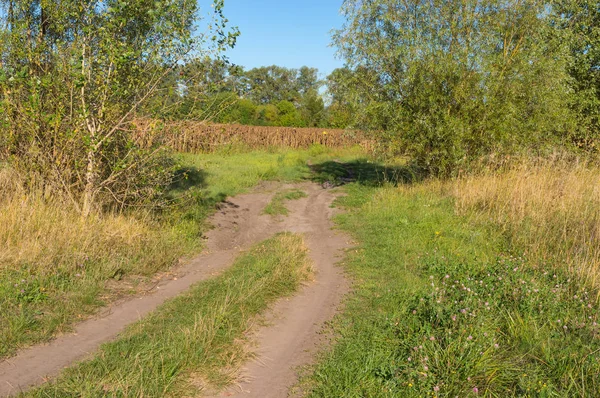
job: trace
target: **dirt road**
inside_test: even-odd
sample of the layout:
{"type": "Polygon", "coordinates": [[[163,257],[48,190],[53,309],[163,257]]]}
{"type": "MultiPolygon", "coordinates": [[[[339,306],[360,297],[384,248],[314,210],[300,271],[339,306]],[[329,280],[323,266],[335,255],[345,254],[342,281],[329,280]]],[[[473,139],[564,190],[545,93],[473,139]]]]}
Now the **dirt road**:
{"type": "Polygon", "coordinates": [[[316,273],[315,281],[301,290],[296,296],[279,301],[269,313],[270,325],[255,331],[256,359],[244,368],[238,385],[218,396],[261,397],[286,397],[289,389],[296,381],[296,367],[309,363],[321,343],[319,332],[326,321],[332,318],[348,287],[343,275],[334,265],[347,245],[347,239],[332,230],[331,215],[334,210],[330,207],[335,195],[315,184],[305,183],[291,186],[266,184],[257,192],[239,196],[223,204],[221,209],[211,220],[215,228],[208,233],[207,250],[188,264],[175,270],[168,279],[163,279],[146,295],[113,305],[97,317],[79,324],[74,333],[61,336],[49,343],[24,350],[17,355],[0,363],[0,396],[10,396],[51,379],[65,367],[89,356],[103,343],[112,340],[127,326],[149,313],[165,301],[187,290],[192,284],[210,278],[229,266],[240,251],[279,232],[285,231],[305,233],[316,273]],[[288,202],[289,216],[279,219],[261,213],[277,190],[292,187],[302,189],[309,195],[304,199],[288,202]]]}

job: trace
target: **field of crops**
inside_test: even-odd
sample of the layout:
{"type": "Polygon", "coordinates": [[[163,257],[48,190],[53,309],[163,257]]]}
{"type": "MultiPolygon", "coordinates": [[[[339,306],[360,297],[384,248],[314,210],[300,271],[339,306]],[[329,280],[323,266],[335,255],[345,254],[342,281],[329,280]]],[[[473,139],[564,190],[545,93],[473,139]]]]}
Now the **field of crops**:
{"type": "Polygon", "coordinates": [[[252,149],[271,147],[299,149],[303,149],[315,144],[321,144],[331,148],[347,147],[359,145],[366,149],[372,148],[373,142],[365,138],[361,132],[337,129],[309,128],[277,127],[273,126],[250,126],[230,124],[208,124],[203,122],[189,121],[160,121],[149,119],[135,120],[133,128],[133,134],[136,141],[143,147],[151,147],[158,144],[166,146],[178,152],[198,153],[211,152],[234,145],[240,145],[252,149]]]}

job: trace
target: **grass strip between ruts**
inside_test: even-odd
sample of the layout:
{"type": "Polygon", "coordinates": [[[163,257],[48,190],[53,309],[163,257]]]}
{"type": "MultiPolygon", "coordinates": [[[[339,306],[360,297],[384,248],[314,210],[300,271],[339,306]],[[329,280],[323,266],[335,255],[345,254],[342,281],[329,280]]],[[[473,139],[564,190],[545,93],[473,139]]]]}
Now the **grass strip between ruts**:
{"type": "Polygon", "coordinates": [[[216,278],[197,284],[186,293],[167,302],[149,316],[128,328],[118,340],[104,345],[94,358],[69,368],[54,382],[28,392],[25,396],[40,397],[143,396],[148,397],[181,396],[192,394],[204,388],[221,388],[232,381],[240,364],[250,356],[246,347],[245,334],[260,314],[279,298],[294,293],[312,274],[302,235],[284,233],[262,242],[238,258],[232,267],[216,278]]]}

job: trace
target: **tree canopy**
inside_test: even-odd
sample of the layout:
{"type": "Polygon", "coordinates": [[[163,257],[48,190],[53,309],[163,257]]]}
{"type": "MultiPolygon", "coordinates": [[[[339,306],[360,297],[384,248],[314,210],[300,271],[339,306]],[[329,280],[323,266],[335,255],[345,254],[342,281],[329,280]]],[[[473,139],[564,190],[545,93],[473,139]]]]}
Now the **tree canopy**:
{"type": "Polygon", "coordinates": [[[435,1],[345,0],[342,10],[347,23],[334,33],[334,42],[348,65],[347,70],[337,72],[330,84],[335,102],[340,108],[351,109],[359,126],[375,133],[392,147],[409,154],[415,161],[437,174],[452,174],[474,159],[494,153],[512,153],[525,149],[539,151],[546,147],[568,143],[579,129],[587,138],[596,129],[598,109],[597,2],[520,0],[516,1],[488,0],[435,1]],[[335,84],[340,81],[353,81],[353,84],[335,84]],[[582,115],[586,121],[578,126],[582,115]]]}

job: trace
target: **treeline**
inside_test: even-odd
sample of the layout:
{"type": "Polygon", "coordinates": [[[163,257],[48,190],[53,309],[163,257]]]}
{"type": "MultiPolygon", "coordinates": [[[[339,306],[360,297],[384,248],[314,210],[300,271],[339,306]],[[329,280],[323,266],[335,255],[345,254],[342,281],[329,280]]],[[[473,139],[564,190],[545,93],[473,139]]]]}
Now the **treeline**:
{"type": "Polygon", "coordinates": [[[354,126],[373,133],[392,150],[408,154],[419,165],[438,175],[455,174],[467,168],[472,161],[491,156],[495,157],[525,152],[543,155],[560,147],[579,152],[598,153],[600,133],[600,2],[591,0],[521,0],[517,1],[487,0],[443,1],[439,2],[380,0],[369,1],[345,0],[342,10],[346,20],[345,26],[334,34],[334,41],[347,63],[347,69],[337,71],[339,86],[330,85],[334,90],[335,103],[352,110],[354,126]]]}
{"type": "Polygon", "coordinates": [[[161,119],[198,120],[208,120],[218,123],[228,123],[263,126],[345,128],[349,123],[348,116],[342,114],[324,89],[337,76],[336,72],[324,80],[319,77],[318,69],[305,66],[298,69],[275,66],[267,66],[245,70],[242,66],[233,65],[225,61],[207,58],[184,65],[173,71],[163,90],[165,95],[157,97],[148,109],[148,116],[161,119]]]}

